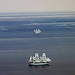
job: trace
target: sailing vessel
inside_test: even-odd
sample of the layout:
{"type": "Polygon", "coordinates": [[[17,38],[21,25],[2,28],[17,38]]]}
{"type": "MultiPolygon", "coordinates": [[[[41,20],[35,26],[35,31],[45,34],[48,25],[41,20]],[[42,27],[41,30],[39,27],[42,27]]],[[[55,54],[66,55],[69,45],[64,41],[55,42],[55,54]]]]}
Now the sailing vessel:
{"type": "Polygon", "coordinates": [[[48,65],[49,63],[50,61],[51,63],[51,59],[49,59],[48,56],[47,58],[45,53],[41,54],[43,55],[39,57],[39,54],[37,53],[35,53],[35,56],[30,56],[29,63],[29,65],[36,65],[34,66],[39,65],[48,65]]]}
{"type": "Polygon", "coordinates": [[[35,29],[34,32],[36,34],[40,34],[41,32],[41,30],[39,29],[35,29]]]}

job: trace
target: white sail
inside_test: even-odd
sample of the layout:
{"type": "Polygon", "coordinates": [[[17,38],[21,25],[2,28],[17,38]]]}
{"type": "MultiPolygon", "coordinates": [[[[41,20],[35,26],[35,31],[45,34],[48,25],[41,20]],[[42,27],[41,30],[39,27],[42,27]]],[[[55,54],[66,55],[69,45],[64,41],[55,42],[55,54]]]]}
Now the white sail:
{"type": "Polygon", "coordinates": [[[47,56],[47,62],[50,62],[51,60],[51,58],[50,60],[47,56]]]}
{"type": "Polygon", "coordinates": [[[47,62],[46,54],[44,52],[42,55],[42,62],[47,62]]]}
{"type": "Polygon", "coordinates": [[[40,29],[36,29],[35,28],[34,33],[37,34],[41,33],[41,30],[40,29]]]}
{"type": "Polygon", "coordinates": [[[35,62],[40,62],[39,56],[38,53],[35,53],[35,62]]]}
{"type": "Polygon", "coordinates": [[[32,56],[30,56],[29,62],[32,62],[32,56]]]}
{"type": "Polygon", "coordinates": [[[35,62],[35,57],[33,55],[33,59],[35,62]]]}

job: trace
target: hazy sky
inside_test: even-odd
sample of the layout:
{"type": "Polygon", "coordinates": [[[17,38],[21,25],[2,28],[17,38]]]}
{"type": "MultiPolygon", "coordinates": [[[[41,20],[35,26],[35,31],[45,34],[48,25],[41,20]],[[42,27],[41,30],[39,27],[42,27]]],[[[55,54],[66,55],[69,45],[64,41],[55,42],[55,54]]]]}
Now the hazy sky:
{"type": "Polygon", "coordinates": [[[0,12],[39,12],[42,11],[40,12],[45,11],[75,11],[75,0],[0,0],[0,12]]]}

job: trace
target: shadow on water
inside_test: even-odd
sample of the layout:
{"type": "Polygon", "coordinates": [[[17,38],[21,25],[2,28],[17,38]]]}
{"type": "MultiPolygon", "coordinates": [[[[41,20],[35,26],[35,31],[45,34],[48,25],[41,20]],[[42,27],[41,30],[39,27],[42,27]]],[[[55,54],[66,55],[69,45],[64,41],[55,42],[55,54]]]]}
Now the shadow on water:
{"type": "Polygon", "coordinates": [[[28,65],[29,68],[41,68],[39,67],[44,68],[53,66],[48,64],[46,65],[28,65]]]}

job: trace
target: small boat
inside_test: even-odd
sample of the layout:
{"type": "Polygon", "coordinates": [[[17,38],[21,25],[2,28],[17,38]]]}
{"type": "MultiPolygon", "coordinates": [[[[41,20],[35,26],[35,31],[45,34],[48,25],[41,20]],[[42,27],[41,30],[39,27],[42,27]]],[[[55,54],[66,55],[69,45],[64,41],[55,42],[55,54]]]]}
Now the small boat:
{"type": "Polygon", "coordinates": [[[39,29],[35,29],[34,32],[36,34],[40,34],[41,32],[41,30],[39,29]]]}
{"type": "Polygon", "coordinates": [[[29,65],[37,66],[38,65],[48,65],[49,63],[50,61],[51,63],[51,59],[45,56],[47,55],[45,53],[41,54],[43,55],[39,57],[39,54],[37,53],[35,53],[35,56],[30,56],[29,63],[29,65]]]}

